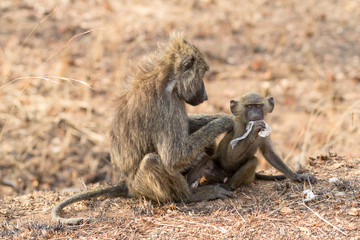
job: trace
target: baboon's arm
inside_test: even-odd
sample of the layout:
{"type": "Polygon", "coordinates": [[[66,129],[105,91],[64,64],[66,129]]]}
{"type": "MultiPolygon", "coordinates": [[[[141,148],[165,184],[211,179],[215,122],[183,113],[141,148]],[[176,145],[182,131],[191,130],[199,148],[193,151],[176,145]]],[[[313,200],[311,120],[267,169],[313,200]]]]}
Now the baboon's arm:
{"type": "Polygon", "coordinates": [[[311,183],[315,183],[317,181],[315,177],[313,175],[309,174],[299,174],[292,171],[280,158],[274,151],[271,145],[271,141],[269,137],[266,137],[262,142],[260,146],[260,149],[263,155],[268,162],[273,166],[280,171],[287,177],[293,181],[295,181],[302,182],[307,180],[311,182],[311,183]]]}
{"type": "Polygon", "coordinates": [[[182,147],[185,149],[181,149],[180,155],[177,161],[174,161],[173,168],[179,171],[183,171],[191,162],[199,154],[203,151],[205,147],[213,143],[214,139],[219,135],[225,132],[230,132],[233,128],[233,121],[230,115],[224,115],[210,122],[189,136],[184,145],[182,147]]]}
{"type": "Polygon", "coordinates": [[[271,141],[269,137],[266,137],[262,142],[260,146],[260,149],[263,155],[268,162],[274,167],[278,170],[282,172],[285,176],[292,180],[296,180],[298,174],[292,171],[280,158],[274,151],[271,145],[271,141]]]}
{"type": "Polygon", "coordinates": [[[224,115],[225,114],[190,114],[188,115],[189,129],[189,133],[191,134],[198,130],[202,127],[206,125],[210,122],[224,115]]]}

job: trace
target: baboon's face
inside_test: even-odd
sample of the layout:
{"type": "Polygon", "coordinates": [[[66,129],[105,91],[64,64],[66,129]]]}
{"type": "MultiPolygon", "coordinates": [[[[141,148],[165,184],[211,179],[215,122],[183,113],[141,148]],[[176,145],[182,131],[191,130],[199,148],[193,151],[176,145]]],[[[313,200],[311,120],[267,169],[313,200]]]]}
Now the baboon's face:
{"type": "Polygon", "coordinates": [[[272,112],[274,107],[274,99],[271,97],[265,98],[260,95],[256,93],[249,93],[244,95],[239,101],[233,100],[230,101],[230,108],[232,113],[237,116],[241,119],[246,122],[253,121],[263,120],[266,114],[272,112]]]}
{"type": "Polygon", "coordinates": [[[184,41],[185,46],[184,51],[179,54],[179,63],[177,66],[177,71],[179,74],[176,85],[179,97],[183,99],[187,103],[191,105],[195,106],[207,100],[208,98],[205,88],[203,78],[205,74],[209,69],[209,66],[200,52],[196,47],[184,41]]]}

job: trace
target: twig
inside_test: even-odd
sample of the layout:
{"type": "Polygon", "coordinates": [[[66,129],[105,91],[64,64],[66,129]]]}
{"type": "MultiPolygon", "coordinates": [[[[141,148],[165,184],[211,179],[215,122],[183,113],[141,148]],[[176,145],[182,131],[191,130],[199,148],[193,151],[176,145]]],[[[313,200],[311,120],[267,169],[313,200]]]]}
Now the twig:
{"type": "Polygon", "coordinates": [[[65,125],[75,130],[79,133],[86,136],[91,140],[93,141],[102,142],[104,141],[104,137],[88,129],[84,128],[80,128],[74,125],[73,123],[66,119],[62,119],[63,122],[64,120],[65,125]]]}
{"type": "Polygon", "coordinates": [[[326,237],[329,237],[327,233],[325,232],[323,232],[325,231],[320,228],[318,228],[320,232],[321,231],[326,237]]]}
{"type": "Polygon", "coordinates": [[[18,193],[20,192],[18,186],[13,181],[9,180],[1,180],[0,178],[0,185],[11,187],[13,189],[18,193]]]}
{"type": "MultiPolygon", "coordinates": [[[[15,59],[16,58],[26,42],[39,26],[42,24],[57,11],[57,8],[54,8],[51,13],[50,13],[42,18],[30,32],[25,38],[22,42],[16,53],[13,57],[10,62],[10,68],[13,63],[15,59]]],[[[3,85],[4,84],[6,79],[4,78],[1,85],[3,85]]]]}
{"type": "Polygon", "coordinates": [[[164,226],[178,228],[184,228],[187,226],[183,225],[178,225],[168,224],[158,223],[154,223],[154,225],[164,226]]]}
{"type": "Polygon", "coordinates": [[[268,216],[269,216],[278,211],[284,207],[287,207],[297,202],[295,201],[291,202],[290,203],[280,207],[276,209],[271,212],[270,212],[268,216]]]}
{"type": "MultiPolygon", "coordinates": [[[[0,132],[0,141],[1,141],[3,134],[5,131],[5,129],[11,117],[11,114],[14,112],[15,108],[15,104],[13,104],[10,111],[9,116],[6,120],[0,132]]],[[[25,85],[17,96],[16,99],[20,99],[19,98],[25,90],[29,84],[30,84],[31,80],[28,80],[25,85]]]]}
{"type": "Polygon", "coordinates": [[[13,79],[5,84],[1,85],[0,88],[1,89],[6,87],[6,86],[11,84],[15,82],[16,81],[25,79],[34,80],[38,79],[48,81],[58,85],[63,84],[59,81],[61,80],[69,82],[73,81],[81,84],[91,89],[93,89],[89,84],[84,81],[73,78],[69,78],[57,76],[43,75],[45,76],[28,76],[20,77],[13,79]]]}
{"type": "Polygon", "coordinates": [[[346,236],[348,236],[347,234],[331,223],[325,219],[309,207],[303,202],[304,203],[300,203],[304,206],[317,216],[319,218],[323,221],[328,224],[334,228],[338,231],[346,236]]]}
{"type": "Polygon", "coordinates": [[[48,57],[44,63],[46,63],[48,62],[55,56],[60,52],[67,47],[76,39],[82,36],[90,33],[94,31],[99,30],[106,29],[104,28],[95,28],[79,33],[78,33],[74,35],[60,48],[56,50],[53,54],[48,57]]]}
{"type": "Polygon", "coordinates": [[[219,231],[223,233],[229,232],[227,230],[222,227],[217,227],[211,224],[204,224],[196,222],[190,221],[182,220],[182,222],[190,223],[190,224],[209,227],[215,228],[214,229],[219,231]]]}
{"type": "Polygon", "coordinates": [[[244,221],[245,223],[245,221],[244,217],[240,214],[235,205],[231,199],[229,199],[232,205],[237,213],[242,219],[244,221]]]}

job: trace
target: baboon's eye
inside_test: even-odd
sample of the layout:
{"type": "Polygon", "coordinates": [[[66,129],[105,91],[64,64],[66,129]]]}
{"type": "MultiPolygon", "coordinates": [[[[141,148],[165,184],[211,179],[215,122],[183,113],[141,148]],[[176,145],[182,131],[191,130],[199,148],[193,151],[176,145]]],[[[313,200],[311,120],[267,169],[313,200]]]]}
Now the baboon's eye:
{"type": "Polygon", "coordinates": [[[186,71],[192,68],[194,64],[195,60],[194,56],[191,56],[186,62],[185,60],[184,67],[184,71],[186,71]]]}
{"type": "Polygon", "coordinates": [[[258,104],[257,103],[256,108],[262,108],[264,106],[262,104],[258,104]]]}
{"type": "Polygon", "coordinates": [[[253,105],[247,105],[245,106],[249,109],[252,109],[253,107],[253,105]]]}

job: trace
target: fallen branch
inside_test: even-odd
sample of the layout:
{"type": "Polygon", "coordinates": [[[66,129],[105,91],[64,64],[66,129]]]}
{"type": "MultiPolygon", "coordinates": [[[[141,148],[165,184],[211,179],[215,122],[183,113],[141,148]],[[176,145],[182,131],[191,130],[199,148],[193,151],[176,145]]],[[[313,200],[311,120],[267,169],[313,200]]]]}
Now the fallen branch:
{"type": "Polygon", "coordinates": [[[348,236],[347,234],[331,223],[325,219],[309,207],[303,202],[302,205],[304,206],[317,216],[319,218],[323,221],[331,226],[338,231],[346,236],[348,236]]]}

